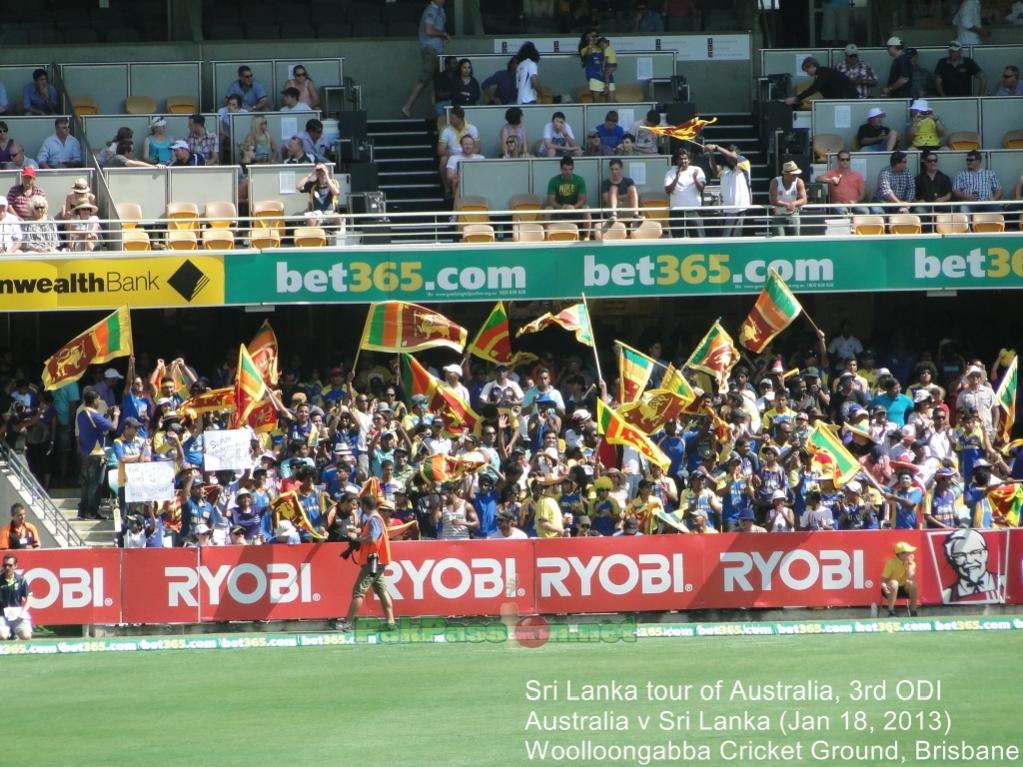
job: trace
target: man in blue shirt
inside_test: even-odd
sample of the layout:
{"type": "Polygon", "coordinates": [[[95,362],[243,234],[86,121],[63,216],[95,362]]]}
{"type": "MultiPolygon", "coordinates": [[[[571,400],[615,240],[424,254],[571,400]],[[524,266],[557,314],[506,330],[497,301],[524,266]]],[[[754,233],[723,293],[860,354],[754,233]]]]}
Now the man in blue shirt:
{"type": "Polygon", "coordinates": [[[88,386],[83,392],[83,405],[76,417],[79,453],[81,462],[80,479],[81,494],[78,509],[78,519],[107,519],[99,512],[100,494],[106,465],[105,442],[107,433],[116,431],[120,412],[117,406],[111,408],[112,421],[95,409],[100,397],[94,388],[88,386]]]}
{"type": "Polygon", "coordinates": [[[624,130],[619,124],[619,113],[615,110],[611,110],[606,114],[604,122],[594,128],[600,137],[602,145],[614,151],[621,143],[625,134],[624,130]]]}
{"type": "Polygon", "coordinates": [[[879,382],[884,392],[877,394],[870,403],[872,407],[880,405],[886,409],[888,421],[896,424],[900,427],[906,424],[906,415],[913,410],[913,403],[908,396],[901,393],[901,386],[898,380],[891,376],[885,376],[879,382]]]}
{"type": "Polygon", "coordinates": [[[44,69],[40,68],[33,71],[33,83],[24,86],[22,93],[22,100],[26,114],[35,115],[48,115],[60,113],[60,104],[57,89],[48,82],[48,72],[44,69]]]}
{"type": "Polygon", "coordinates": [[[231,95],[237,95],[241,97],[243,105],[248,111],[268,111],[270,107],[267,92],[263,85],[254,78],[251,68],[246,65],[242,65],[237,69],[238,79],[230,85],[225,95],[225,102],[231,95]]]}
{"type": "Polygon", "coordinates": [[[914,486],[911,471],[899,471],[897,483],[892,492],[885,492],[883,497],[892,502],[893,518],[888,519],[893,529],[918,529],[917,509],[923,498],[922,492],[918,487],[914,486]]]}
{"type": "Polygon", "coordinates": [[[182,506],[180,538],[179,545],[184,543],[190,536],[199,524],[205,524],[211,529],[215,526],[218,516],[212,504],[206,500],[205,491],[199,470],[194,468],[188,470],[184,480],[183,491],[188,498],[182,506]]]}
{"type": "Polygon", "coordinates": [[[59,117],[54,121],[55,133],[44,140],[37,156],[37,160],[40,168],[64,168],[79,167],[83,166],[81,146],[77,138],[70,135],[70,124],[67,117],[59,117]]]}
{"type": "Polygon", "coordinates": [[[495,488],[494,480],[489,474],[482,474],[479,479],[479,488],[473,499],[473,505],[479,520],[478,538],[489,538],[497,534],[497,507],[499,498],[495,488]]]}

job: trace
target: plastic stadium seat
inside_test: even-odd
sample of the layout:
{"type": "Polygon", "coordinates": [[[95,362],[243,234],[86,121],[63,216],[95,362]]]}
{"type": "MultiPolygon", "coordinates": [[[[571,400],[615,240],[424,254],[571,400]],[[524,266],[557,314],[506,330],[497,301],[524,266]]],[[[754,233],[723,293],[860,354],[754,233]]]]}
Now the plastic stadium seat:
{"type": "Polygon", "coordinates": [[[947,145],[950,150],[963,151],[969,151],[981,149],[981,139],[980,134],[974,131],[957,131],[948,135],[947,145]]]}
{"type": "Polygon", "coordinates": [[[491,243],[496,241],[494,229],[490,224],[473,223],[464,225],[462,232],[464,242],[469,243],[491,243]]]}
{"type": "Polygon", "coordinates": [[[98,114],[98,105],[94,98],[86,96],[78,96],[71,99],[73,111],[79,116],[88,115],[94,115],[98,114]]]}
{"type": "Polygon", "coordinates": [[[852,230],[854,234],[861,235],[881,235],[885,233],[885,225],[883,216],[869,215],[854,215],[852,221],[852,230]]]}
{"type": "Polygon", "coordinates": [[[1005,133],[1002,139],[1002,147],[1008,149],[1023,149],[1023,130],[1015,130],[1005,133]]]}
{"type": "Polygon", "coordinates": [[[645,194],[640,196],[640,214],[645,218],[665,222],[669,220],[669,204],[667,196],[660,194],[645,194]]]}
{"type": "Polygon", "coordinates": [[[617,221],[601,234],[598,229],[598,238],[607,241],[622,240],[626,240],[628,236],[628,231],[623,221],[617,221]]]}
{"type": "Polygon", "coordinates": [[[146,96],[128,96],[125,101],[125,112],[128,114],[145,114],[147,115],[156,113],[156,102],[152,97],[146,96]]]}
{"type": "Polygon", "coordinates": [[[253,248],[263,249],[280,247],[281,239],[278,229],[261,227],[252,229],[250,233],[250,243],[253,248]]]}
{"type": "Polygon", "coordinates": [[[512,217],[514,222],[534,222],[540,220],[543,207],[543,200],[539,195],[527,194],[518,194],[511,197],[508,204],[508,208],[514,212],[512,217]]]}
{"type": "Polygon", "coordinates": [[[125,251],[151,251],[151,246],[150,237],[146,231],[141,229],[127,229],[122,232],[122,246],[125,251]]]}
{"type": "Polygon", "coordinates": [[[233,232],[229,229],[221,228],[209,228],[202,231],[203,248],[207,250],[233,250],[235,247],[235,240],[233,232]]]}
{"type": "Polygon", "coordinates": [[[593,100],[592,93],[589,89],[588,85],[583,85],[573,89],[573,103],[592,103],[593,100]]]}
{"type": "Polygon", "coordinates": [[[888,219],[889,229],[890,233],[897,235],[920,234],[922,230],[921,220],[920,216],[913,214],[891,214],[888,219]]]}
{"type": "Polygon", "coordinates": [[[547,241],[577,241],[580,239],[579,228],[575,223],[567,222],[553,222],[547,225],[547,241]]]}
{"type": "Polygon", "coordinates": [[[844,140],[840,135],[827,133],[814,134],[813,141],[813,150],[816,162],[827,162],[830,154],[837,153],[845,149],[844,140]]]}
{"type": "Polygon", "coordinates": [[[189,115],[199,112],[199,104],[198,99],[190,96],[169,96],[166,100],[166,112],[170,114],[189,115]]]}
{"type": "Polygon", "coordinates": [[[967,233],[969,230],[969,219],[967,214],[957,213],[938,213],[935,217],[935,231],[940,234],[967,233]]]}
{"type": "Polygon", "coordinates": [[[237,211],[233,202],[227,201],[213,201],[207,203],[203,213],[203,217],[206,221],[208,227],[216,229],[231,229],[237,219],[237,211]]]}
{"type": "Polygon", "coordinates": [[[490,222],[489,206],[485,198],[476,196],[464,196],[456,199],[454,205],[460,229],[464,230],[465,226],[469,224],[485,224],[490,222]]]}
{"type": "Polygon", "coordinates": [[[538,223],[529,222],[513,223],[513,240],[516,242],[542,242],[545,238],[545,233],[542,225],[538,223]]]}
{"type": "Polygon", "coordinates": [[[131,230],[137,227],[143,216],[141,207],[138,203],[128,202],[122,202],[115,205],[115,209],[123,230],[131,230]]]}
{"type": "Polygon", "coordinates": [[[972,228],[975,233],[999,233],[1005,231],[1005,221],[1003,213],[993,212],[980,212],[972,214],[972,228]]]}
{"type": "Polygon", "coordinates": [[[192,230],[172,230],[167,233],[167,247],[172,250],[196,250],[198,246],[198,242],[196,232],[192,230]]]}
{"type": "Polygon", "coordinates": [[[645,219],[635,228],[630,232],[630,238],[636,240],[646,240],[661,239],[663,232],[663,228],[660,221],[653,219],[645,219]]]}
{"type": "Polygon", "coordinates": [[[167,203],[167,207],[165,213],[165,218],[168,219],[168,229],[173,230],[185,230],[194,231],[199,229],[199,209],[196,203],[186,201],[180,202],[171,201],[167,203]]]}
{"type": "Polygon", "coordinates": [[[644,86],[638,83],[616,84],[616,98],[618,102],[625,103],[636,103],[648,100],[644,90],[644,86]]]}
{"type": "Polygon", "coordinates": [[[284,203],[278,200],[265,200],[255,202],[252,206],[252,217],[259,220],[253,223],[261,227],[271,228],[279,231],[284,228],[284,203]]]}
{"type": "Polygon", "coordinates": [[[326,245],[327,237],[326,232],[322,227],[316,226],[301,226],[294,230],[293,240],[296,247],[322,247],[326,245]]]}

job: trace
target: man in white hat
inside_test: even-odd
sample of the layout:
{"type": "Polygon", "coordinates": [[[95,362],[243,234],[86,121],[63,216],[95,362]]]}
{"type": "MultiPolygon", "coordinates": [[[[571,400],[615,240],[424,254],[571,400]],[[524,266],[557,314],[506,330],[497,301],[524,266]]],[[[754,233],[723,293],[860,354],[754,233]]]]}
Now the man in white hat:
{"type": "Polygon", "coordinates": [[[979,85],[978,94],[982,96],[988,94],[986,73],[972,58],[962,55],[963,44],[958,40],[951,40],[948,46],[948,56],[939,60],[935,69],[935,84],[938,95],[944,97],[952,97],[956,96],[969,97],[973,95],[972,80],[977,78],[979,85]]]}
{"type": "Polygon", "coordinates": [[[856,144],[860,151],[892,152],[898,141],[898,133],[882,123],[886,113],[878,107],[873,107],[868,111],[865,123],[859,126],[856,137],[856,144]]]}
{"type": "Polygon", "coordinates": [[[116,369],[111,367],[105,370],[103,376],[103,381],[95,385],[95,390],[99,394],[101,399],[106,403],[107,407],[111,407],[119,403],[124,393],[123,387],[121,393],[114,389],[119,386],[118,382],[124,380],[124,376],[119,373],[116,369]]]}
{"type": "Polygon", "coordinates": [[[877,83],[877,77],[870,64],[860,58],[857,44],[851,43],[845,46],[843,60],[838,63],[835,68],[855,84],[860,98],[870,98],[871,90],[877,83]]]}
{"type": "Polygon", "coordinates": [[[917,596],[915,552],[917,548],[907,542],[901,541],[895,545],[895,556],[887,561],[882,572],[880,589],[887,608],[888,617],[895,617],[895,601],[900,598],[907,598],[909,602],[909,617],[916,617],[918,602],[917,596]]]}
{"type": "Polygon", "coordinates": [[[470,400],[470,396],[467,388],[461,382],[463,371],[461,365],[454,363],[443,366],[444,379],[447,386],[454,390],[467,404],[470,400]]]}
{"type": "Polygon", "coordinates": [[[801,176],[802,172],[794,161],[788,159],[782,167],[782,175],[771,180],[769,191],[770,201],[774,208],[772,225],[777,236],[792,235],[797,237],[800,233],[800,210],[807,202],[806,188],[801,176]]]}
{"type": "Polygon", "coordinates": [[[983,368],[975,364],[969,366],[965,372],[965,385],[958,394],[956,400],[956,411],[960,413],[974,410],[990,440],[993,436],[994,411],[998,407],[993,389],[987,381],[983,368]]]}
{"type": "Polygon", "coordinates": [[[174,160],[169,165],[173,167],[184,166],[206,166],[205,158],[201,155],[197,154],[193,154],[187,142],[179,139],[170,146],[174,160]]]}

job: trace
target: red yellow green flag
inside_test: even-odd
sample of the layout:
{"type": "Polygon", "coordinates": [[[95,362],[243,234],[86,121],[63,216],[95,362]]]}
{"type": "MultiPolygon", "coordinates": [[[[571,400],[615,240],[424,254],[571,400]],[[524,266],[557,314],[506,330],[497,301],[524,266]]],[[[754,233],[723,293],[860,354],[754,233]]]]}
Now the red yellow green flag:
{"type": "Polygon", "coordinates": [[[461,352],[466,344],[467,331],[437,312],[415,304],[395,301],[387,301],[370,305],[360,346],[364,349],[388,352],[410,352],[443,346],[461,352]]]}
{"type": "Polygon", "coordinates": [[[41,378],[46,390],[53,390],[71,382],[79,380],[91,364],[99,364],[118,357],[132,355],[133,348],[129,307],[123,306],[70,341],[45,361],[41,378]]]}
{"type": "Polygon", "coordinates": [[[182,416],[194,418],[198,415],[213,412],[233,411],[235,392],[234,387],[225,387],[204,392],[183,402],[180,408],[180,412],[182,416]]]}
{"type": "Polygon", "coordinates": [[[834,483],[838,486],[843,485],[852,479],[861,471],[862,467],[855,457],[851,454],[836,435],[822,423],[818,423],[808,436],[807,443],[822,458],[819,462],[832,467],[834,483]]]}
{"type": "Polygon", "coordinates": [[[618,400],[620,405],[636,401],[644,391],[652,375],[657,361],[620,341],[615,340],[618,350],[619,381],[618,400]]]}
{"type": "Polygon", "coordinates": [[[1004,483],[986,490],[987,499],[991,505],[993,514],[996,518],[993,525],[1000,528],[1018,527],[1020,523],[1021,511],[1023,507],[1023,486],[1013,483],[1004,483]]]}
{"type": "Polygon", "coordinates": [[[698,345],[687,362],[686,366],[707,373],[715,378],[720,388],[725,386],[731,369],[740,360],[740,355],[730,335],[724,330],[719,321],[715,321],[711,328],[698,345]]]}
{"type": "Polygon", "coordinates": [[[479,453],[474,453],[456,457],[439,454],[428,457],[421,462],[420,475],[429,482],[440,483],[459,480],[467,473],[475,471],[489,464],[487,459],[479,453]]]}
{"type": "Polygon", "coordinates": [[[1006,369],[996,392],[996,400],[1003,412],[1000,431],[1002,441],[1009,441],[1016,416],[1016,401],[1018,386],[1018,356],[1014,356],[1006,369]]]}
{"type": "Polygon", "coordinates": [[[326,537],[317,531],[312,525],[307,516],[296,491],[292,490],[281,494],[276,500],[271,502],[270,507],[275,517],[276,524],[285,519],[291,521],[298,530],[303,530],[309,533],[314,539],[322,540],[326,537]]]}
{"type": "Polygon", "coordinates": [[[245,345],[241,343],[239,353],[234,390],[235,414],[233,421],[233,427],[238,428],[247,422],[249,414],[264,397],[266,390],[266,386],[261,372],[252,359],[245,345]]]}
{"type": "Polygon", "coordinates": [[[670,464],[670,459],[650,440],[648,436],[629,424],[611,408],[598,399],[597,404],[597,421],[599,430],[608,443],[616,445],[625,445],[633,448],[650,461],[660,466],[663,470],[667,470],[670,464]]]}
{"type": "Polygon", "coordinates": [[[508,316],[502,301],[498,301],[491,312],[484,324],[468,347],[469,353],[495,364],[502,364],[512,366],[538,359],[535,355],[523,352],[513,353],[511,348],[508,316]]]}
{"type": "Polygon", "coordinates": [[[279,355],[279,350],[277,338],[268,320],[264,320],[252,341],[248,345],[248,351],[256,365],[260,370],[264,379],[268,385],[276,385],[279,377],[278,361],[279,355]]]}
{"type": "Polygon", "coordinates": [[[278,415],[277,410],[273,402],[269,400],[264,400],[256,405],[250,412],[246,423],[252,428],[255,433],[264,433],[273,432],[278,426],[278,415]]]}
{"type": "Polygon", "coordinates": [[[756,353],[760,353],[776,335],[789,326],[802,312],[802,306],[775,270],[771,268],[765,287],[758,297],[753,308],[740,329],[739,340],[744,347],[756,353]]]}
{"type": "Polygon", "coordinates": [[[416,394],[423,394],[427,399],[427,407],[430,411],[443,417],[445,422],[445,430],[452,434],[460,434],[466,431],[475,432],[480,421],[479,415],[452,389],[434,377],[411,355],[401,354],[401,375],[404,392],[410,397],[416,394]]]}
{"type": "Polygon", "coordinates": [[[643,392],[638,400],[619,407],[617,412],[619,416],[633,426],[647,434],[652,434],[657,431],[667,422],[676,418],[694,398],[690,389],[690,396],[686,397],[675,391],[661,388],[643,392]]]}
{"type": "Polygon", "coordinates": [[[577,341],[591,347],[595,346],[591,323],[588,311],[584,303],[577,303],[556,314],[548,312],[518,330],[516,337],[541,331],[552,325],[557,325],[570,332],[574,332],[577,341]]]}

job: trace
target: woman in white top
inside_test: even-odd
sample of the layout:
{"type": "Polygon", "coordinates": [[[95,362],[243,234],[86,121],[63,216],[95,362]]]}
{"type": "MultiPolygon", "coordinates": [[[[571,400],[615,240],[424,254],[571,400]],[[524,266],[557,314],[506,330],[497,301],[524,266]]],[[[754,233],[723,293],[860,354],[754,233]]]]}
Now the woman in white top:
{"type": "Polygon", "coordinates": [[[474,508],[459,496],[457,483],[449,483],[444,486],[444,492],[441,507],[434,514],[434,522],[438,530],[438,538],[445,540],[463,540],[470,538],[470,530],[479,529],[479,522],[474,508]]]}
{"type": "Polygon", "coordinates": [[[796,236],[800,235],[800,225],[799,212],[801,207],[807,203],[807,195],[805,185],[800,177],[801,171],[796,163],[790,160],[783,165],[782,175],[773,179],[770,184],[770,201],[774,208],[774,213],[772,225],[777,236],[783,236],[787,234],[796,236]]]}
{"type": "Polygon", "coordinates": [[[538,76],[538,63],[541,56],[532,42],[527,42],[521,46],[516,58],[519,62],[516,69],[517,103],[521,105],[537,103],[539,101],[540,87],[538,76]]]}

